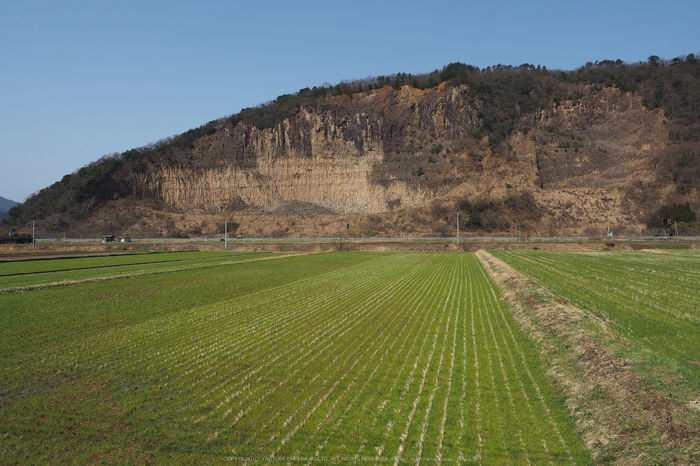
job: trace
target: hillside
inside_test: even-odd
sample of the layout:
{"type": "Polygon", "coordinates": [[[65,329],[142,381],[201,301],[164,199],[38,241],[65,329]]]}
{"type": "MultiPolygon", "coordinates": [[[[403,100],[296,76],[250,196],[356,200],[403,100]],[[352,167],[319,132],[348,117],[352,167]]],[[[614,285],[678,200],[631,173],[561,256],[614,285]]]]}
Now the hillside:
{"type": "MultiPolygon", "coordinates": [[[[348,222],[356,235],[453,235],[457,211],[464,230],[476,233],[513,232],[520,223],[535,234],[600,234],[610,224],[618,234],[643,232],[647,220],[664,204],[686,203],[699,212],[700,65],[693,54],[668,61],[652,56],[646,63],[630,64],[609,60],[587,64],[574,72],[552,71],[531,65],[478,68],[456,63],[429,74],[413,76],[402,73],[301,91],[145,147],[102,158],[45,189],[10,211],[3,224],[23,228],[36,218],[38,235],[95,236],[106,233],[140,236],[215,236],[223,232],[224,217],[236,233],[246,236],[314,236],[331,234],[348,222]]],[[[697,227],[693,224],[682,225],[687,232],[697,227]]]]}
{"type": "Polygon", "coordinates": [[[0,196],[0,220],[1,220],[5,217],[7,212],[13,207],[19,204],[20,203],[5,198],[0,196]]]}

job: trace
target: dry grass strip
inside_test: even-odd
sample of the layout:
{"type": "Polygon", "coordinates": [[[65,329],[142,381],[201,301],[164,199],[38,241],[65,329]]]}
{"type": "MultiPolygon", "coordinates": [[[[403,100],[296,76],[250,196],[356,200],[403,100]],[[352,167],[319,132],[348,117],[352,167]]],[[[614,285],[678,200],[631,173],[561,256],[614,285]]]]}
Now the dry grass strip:
{"type": "Polygon", "coordinates": [[[576,426],[596,463],[607,464],[699,464],[700,458],[700,394],[682,389],[678,374],[671,372],[659,374],[652,381],[636,370],[637,365],[645,363],[643,352],[630,351],[629,343],[601,319],[562,300],[541,285],[484,251],[478,251],[476,255],[498,287],[520,327],[532,340],[541,357],[548,376],[562,393],[571,416],[575,419],[576,426]],[[621,353],[635,355],[625,360],[615,356],[621,353]],[[665,385],[659,386],[658,380],[663,380],[665,385]]]}

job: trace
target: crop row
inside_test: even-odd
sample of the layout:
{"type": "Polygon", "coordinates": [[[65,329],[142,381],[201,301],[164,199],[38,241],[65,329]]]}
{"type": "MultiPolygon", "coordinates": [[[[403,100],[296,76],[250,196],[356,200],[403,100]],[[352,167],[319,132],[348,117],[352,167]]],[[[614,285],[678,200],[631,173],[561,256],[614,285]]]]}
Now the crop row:
{"type": "MultiPolygon", "coordinates": [[[[353,255],[335,254],[296,259],[310,266],[331,256],[338,266],[319,274],[287,280],[275,286],[261,286],[256,292],[229,296],[212,303],[165,314],[86,337],[65,346],[59,354],[52,348],[32,354],[29,360],[58,372],[68,380],[57,384],[51,396],[81,392],[85,396],[71,405],[77,432],[97,432],[110,426],[109,447],[80,444],[77,458],[106,459],[100,452],[120,451],[120,460],[142,458],[150,452],[152,459],[188,463],[237,457],[239,462],[277,462],[274,458],[304,459],[309,465],[321,458],[349,461],[465,463],[586,463],[589,459],[553,388],[548,383],[534,355],[478,261],[469,254],[385,254],[343,265],[353,255]],[[93,387],[106,385],[112,405],[99,403],[105,395],[93,387]],[[128,450],[122,443],[137,437],[142,449],[128,450]]],[[[0,414],[0,423],[22,418],[38,422],[37,394],[17,396],[0,414]]],[[[10,434],[13,452],[35,439],[30,428],[21,441],[10,434]]],[[[76,430],[55,433],[52,446],[65,445],[76,430]]],[[[41,419],[41,426],[58,425],[59,414],[41,419]]],[[[232,267],[230,280],[241,279],[232,267]]]]}
{"type": "Polygon", "coordinates": [[[293,257],[254,262],[223,264],[216,266],[112,280],[81,283],[58,287],[0,294],[0,308],[2,315],[0,322],[0,368],[3,358],[15,354],[21,355],[25,362],[28,358],[27,352],[42,351],[57,345],[62,353],[64,344],[94,335],[100,336],[159,316],[167,316],[182,311],[223,302],[233,297],[253,293],[270,286],[274,286],[332,271],[336,271],[372,259],[371,255],[356,254],[347,257],[341,264],[329,256],[320,256],[310,260],[303,257],[293,257]]]}
{"type": "Polygon", "coordinates": [[[689,378],[700,387],[700,371],[693,361],[697,361],[700,340],[700,260],[690,255],[635,253],[564,253],[537,251],[494,251],[493,255],[519,270],[535,278],[565,298],[609,321],[621,333],[672,364],[681,367],[689,378]]]}
{"type": "MultiPolygon", "coordinates": [[[[105,279],[130,277],[144,275],[165,273],[219,266],[239,262],[258,259],[272,256],[268,253],[245,253],[218,255],[192,256],[186,259],[173,254],[189,254],[187,253],[176,253],[166,255],[171,259],[143,263],[114,265],[96,265],[91,258],[79,259],[70,259],[74,261],[86,261],[86,263],[72,269],[59,269],[55,271],[45,271],[40,273],[4,274],[0,273],[0,291],[14,291],[34,287],[61,284],[61,285],[78,283],[83,281],[105,279]]],[[[0,264],[0,272],[10,264],[0,264]]],[[[46,269],[50,265],[45,264],[46,269]]]]}
{"type": "Polygon", "coordinates": [[[74,270],[103,267],[116,267],[120,266],[164,262],[183,261],[203,259],[218,257],[229,257],[237,255],[258,254],[261,253],[243,252],[209,251],[191,251],[187,252],[151,253],[128,254],[109,256],[74,258],[64,258],[0,262],[0,276],[28,274],[50,272],[74,270]]]}

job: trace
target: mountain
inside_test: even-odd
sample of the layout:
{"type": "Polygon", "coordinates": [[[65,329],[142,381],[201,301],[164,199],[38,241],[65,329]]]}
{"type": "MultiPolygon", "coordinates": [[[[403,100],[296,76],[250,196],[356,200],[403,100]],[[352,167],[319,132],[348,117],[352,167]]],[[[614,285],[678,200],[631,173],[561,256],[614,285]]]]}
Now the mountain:
{"type": "Polygon", "coordinates": [[[19,204],[20,203],[5,198],[0,196],[0,211],[7,212],[11,208],[19,204]]]}
{"type": "MultiPolygon", "coordinates": [[[[356,235],[454,235],[456,213],[460,213],[461,229],[476,233],[513,232],[522,227],[536,234],[600,234],[611,224],[616,233],[640,233],[663,205],[687,203],[696,212],[700,207],[700,113],[700,64],[693,54],[669,61],[653,56],[645,63],[630,64],[609,60],[587,64],[576,71],[552,71],[531,65],[478,68],[456,62],[432,73],[412,76],[404,73],[302,90],[145,147],[102,158],[39,192],[9,214],[3,225],[25,225],[36,217],[38,231],[79,236],[111,233],[138,236],[214,236],[223,232],[224,219],[229,219],[229,230],[245,236],[317,236],[331,234],[349,222],[356,235]]],[[[690,224],[682,226],[690,231],[698,226],[690,224]]]]}
{"type": "Polygon", "coordinates": [[[20,203],[5,198],[0,196],[0,220],[4,219],[6,215],[7,211],[8,211],[13,207],[19,204],[20,203]]]}

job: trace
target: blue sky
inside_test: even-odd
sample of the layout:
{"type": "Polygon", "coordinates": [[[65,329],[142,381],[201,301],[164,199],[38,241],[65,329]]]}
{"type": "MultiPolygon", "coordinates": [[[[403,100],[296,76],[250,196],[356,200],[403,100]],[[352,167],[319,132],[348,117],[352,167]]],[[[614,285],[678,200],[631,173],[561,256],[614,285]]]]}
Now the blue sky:
{"type": "Polygon", "coordinates": [[[456,61],[483,67],[496,64],[541,64],[550,69],[575,69],[590,61],[619,58],[627,62],[643,61],[652,54],[668,59],[700,51],[699,1],[520,1],[502,0],[413,2],[227,1],[0,1],[0,196],[19,201],[105,154],[123,151],[165,138],[305,87],[399,72],[422,74],[456,61]]]}

